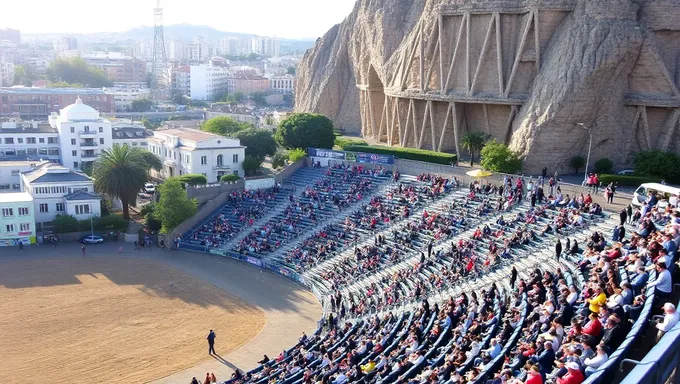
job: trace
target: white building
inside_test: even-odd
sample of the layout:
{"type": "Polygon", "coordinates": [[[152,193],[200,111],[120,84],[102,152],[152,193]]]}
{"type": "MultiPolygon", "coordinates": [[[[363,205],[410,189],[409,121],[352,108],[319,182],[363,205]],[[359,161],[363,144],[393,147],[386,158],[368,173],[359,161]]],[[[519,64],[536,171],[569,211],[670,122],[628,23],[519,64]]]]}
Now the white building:
{"type": "Polygon", "coordinates": [[[167,59],[170,61],[180,62],[184,61],[185,57],[185,50],[184,45],[181,40],[177,39],[171,39],[167,44],[167,59]]]}
{"type": "Polygon", "coordinates": [[[14,63],[10,62],[11,61],[0,60],[0,85],[4,87],[12,86],[13,84],[15,67],[14,63]]]}
{"type": "Polygon", "coordinates": [[[77,40],[72,37],[62,37],[55,40],[53,44],[55,52],[59,53],[69,51],[77,50],[78,48],[77,40]]]}
{"type": "Polygon", "coordinates": [[[206,176],[209,183],[216,183],[224,174],[235,174],[244,177],[242,162],[245,156],[245,147],[241,146],[239,140],[193,129],[183,128],[159,130],[153,132],[155,137],[149,139],[149,150],[161,158],[164,166],[160,174],[156,173],[156,177],[164,178],[189,174],[202,174],[206,176]]]}
{"type": "Polygon", "coordinates": [[[285,75],[269,76],[270,91],[271,90],[278,93],[293,93],[294,89],[295,77],[287,74],[285,75]]]}
{"type": "Polygon", "coordinates": [[[132,147],[138,147],[144,149],[148,149],[148,142],[149,138],[153,137],[153,132],[145,128],[143,125],[130,122],[121,122],[112,122],[112,132],[113,144],[125,145],[126,144],[132,147]]]}
{"type": "Polygon", "coordinates": [[[79,97],[74,104],[70,105],[61,110],[59,116],[54,113],[49,117],[50,125],[58,130],[62,164],[72,169],[80,169],[85,162],[93,162],[103,149],[112,148],[112,135],[111,122],[100,117],[99,112],[87,105],[83,104],[79,97]]]}
{"type": "Polygon", "coordinates": [[[19,245],[19,240],[23,244],[27,245],[35,242],[36,229],[35,225],[33,197],[28,193],[16,192],[0,194],[0,247],[19,245]]]}
{"type": "Polygon", "coordinates": [[[55,161],[60,161],[60,145],[59,134],[57,130],[46,123],[40,123],[32,121],[13,120],[0,124],[0,161],[17,160],[32,160],[47,159],[55,161]]]}
{"type": "Polygon", "coordinates": [[[252,39],[252,52],[258,54],[266,56],[275,57],[279,56],[280,52],[280,43],[279,39],[275,38],[265,37],[257,37],[252,39]]]}
{"type": "Polygon", "coordinates": [[[114,87],[107,88],[103,88],[104,93],[112,95],[116,111],[130,111],[134,100],[151,98],[151,92],[145,83],[132,82],[134,83],[114,83],[114,87]]]}
{"type": "Polygon", "coordinates": [[[197,64],[201,62],[204,54],[203,51],[203,46],[199,43],[189,43],[191,44],[186,44],[185,49],[185,58],[188,63],[193,64],[197,64]]]}
{"type": "Polygon", "coordinates": [[[41,228],[44,223],[52,222],[57,214],[66,214],[74,216],[78,221],[101,215],[100,203],[101,199],[94,191],[93,181],[85,174],[73,171],[63,166],[56,164],[45,164],[35,169],[21,174],[21,187],[23,192],[27,192],[32,196],[36,222],[41,228]]]}
{"type": "Polygon", "coordinates": [[[228,92],[230,72],[226,69],[221,67],[214,67],[206,65],[190,66],[190,96],[192,100],[197,100],[212,101],[216,98],[228,92]]]}
{"type": "Polygon", "coordinates": [[[189,66],[184,66],[172,69],[171,76],[171,80],[172,88],[173,92],[177,92],[181,95],[190,97],[191,83],[191,71],[189,66]]]}
{"type": "Polygon", "coordinates": [[[17,192],[21,191],[21,173],[29,171],[42,165],[48,161],[29,161],[25,160],[23,161],[0,161],[0,193],[7,192],[17,192]]]}

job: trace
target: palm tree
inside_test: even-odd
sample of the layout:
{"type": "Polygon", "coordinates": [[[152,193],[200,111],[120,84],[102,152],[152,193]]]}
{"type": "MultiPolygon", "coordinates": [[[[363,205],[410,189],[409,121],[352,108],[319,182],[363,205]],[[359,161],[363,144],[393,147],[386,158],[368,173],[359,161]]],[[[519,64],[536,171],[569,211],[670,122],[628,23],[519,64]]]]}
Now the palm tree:
{"type": "Polygon", "coordinates": [[[95,162],[93,167],[94,185],[97,191],[119,199],[122,203],[124,219],[129,220],[129,205],[135,202],[137,194],[142,188],[147,181],[149,168],[157,166],[161,160],[157,158],[159,162],[152,164],[147,163],[150,156],[144,154],[146,151],[127,145],[114,144],[112,148],[103,150],[101,154],[95,162]]]}
{"type": "Polygon", "coordinates": [[[474,163],[475,154],[479,153],[485,144],[488,140],[490,136],[486,133],[482,132],[469,132],[462,136],[461,141],[462,147],[468,150],[470,154],[470,161],[471,167],[474,163]]]}

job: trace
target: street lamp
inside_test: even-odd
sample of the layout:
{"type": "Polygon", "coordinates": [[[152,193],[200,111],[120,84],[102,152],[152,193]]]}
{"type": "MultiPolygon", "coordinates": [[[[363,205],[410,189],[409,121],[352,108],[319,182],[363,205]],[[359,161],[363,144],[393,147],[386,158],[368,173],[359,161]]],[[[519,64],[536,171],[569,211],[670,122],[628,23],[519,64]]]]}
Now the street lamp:
{"type": "Polygon", "coordinates": [[[587,126],[583,123],[575,123],[575,125],[580,127],[588,131],[589,135],[589,144],[587,157],[585,170],[584,177],[584,181],[587,181],[588,177],[588,169],[592,146],[592,127],[587,126]]]}

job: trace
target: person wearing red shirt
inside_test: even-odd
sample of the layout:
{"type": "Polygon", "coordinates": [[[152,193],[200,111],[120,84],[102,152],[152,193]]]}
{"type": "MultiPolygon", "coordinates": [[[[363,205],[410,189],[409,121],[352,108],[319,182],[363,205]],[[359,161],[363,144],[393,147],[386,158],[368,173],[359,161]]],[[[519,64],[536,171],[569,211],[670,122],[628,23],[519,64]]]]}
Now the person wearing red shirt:
{"type": "Polygon", "coordinates": [[[536,366],[532,366],[529,370],[527,376],[527,380],[523,383],[526,384],[543,384],[543,380],[538,367],[536,366]]]}
{"type": "Polygon", "coordinates": [[[573,362],[569,362],[564,365],[568,370],[567,374],[562,377],[557,379],[557,384],[580,384],[585,380],[584,376],[579,367],[577,363],[573,362]]]}
{"type": "Polygon", "coordinates": [[[589,314],[590,321],[582,328],[582,333],[589,335],[593,337],[599,337],[601,333],[602,329],[602,325],[598,318],[598,315],[594,313],[589,314]]]}

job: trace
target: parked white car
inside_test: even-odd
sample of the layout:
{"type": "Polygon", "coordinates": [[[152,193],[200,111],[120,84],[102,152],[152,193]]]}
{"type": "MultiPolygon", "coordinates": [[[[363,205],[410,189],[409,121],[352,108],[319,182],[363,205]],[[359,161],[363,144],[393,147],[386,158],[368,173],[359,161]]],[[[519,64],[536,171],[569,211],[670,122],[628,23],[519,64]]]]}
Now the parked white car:
{"type": "Polygon", "coordinates": [[[155,184],[151,183],[146,183],[144,186],[144,192],[148,194],[152,194],[155,193],[156,189],[156,188],[155,184]]]}

